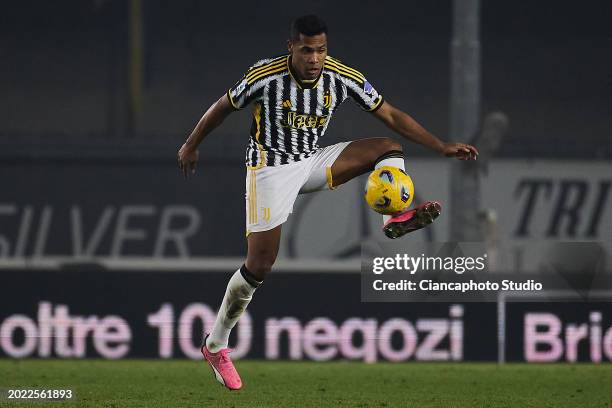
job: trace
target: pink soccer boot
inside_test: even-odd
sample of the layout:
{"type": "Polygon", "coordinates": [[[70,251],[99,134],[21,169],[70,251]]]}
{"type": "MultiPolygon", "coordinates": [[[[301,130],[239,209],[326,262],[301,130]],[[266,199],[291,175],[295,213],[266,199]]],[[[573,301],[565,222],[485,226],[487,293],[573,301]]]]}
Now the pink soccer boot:
{"type": "Polygon", "coordinates": [[[383,227],[383,231],[386,236],[392,239],[398,238],[406,234],[422,228],[432,223],[441,213],[441,204],[435,201],[428,201],[412,209],[393,217],[388,220],[383,227]]]}
{"type": "Polygon", "coordinates": [[[239,390],[242,386],[242,381],[231,360],[228,354],[232,351],[228,348],[222,349],[216,353],[211,353],[206,346],[206,339],[208,336],[207,334],[201,349],[204,358],[208,363],[213,371],[217,380],[226,387],[231,390],[239,390]]]}

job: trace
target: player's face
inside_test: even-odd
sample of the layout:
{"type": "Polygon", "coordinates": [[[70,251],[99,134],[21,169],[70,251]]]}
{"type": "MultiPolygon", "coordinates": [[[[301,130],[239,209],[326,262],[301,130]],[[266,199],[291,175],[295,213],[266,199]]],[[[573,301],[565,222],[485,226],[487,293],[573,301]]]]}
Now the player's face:
{"type": "Polygon", "coordinates": [[[327,52],[327,38],[325,33],[312,36],[305,36],[301,33],[299,40],[288,40],[288,47],[290,54],[291,52],[292,67],[302,79],[311,80],[317,78],[322,70],[327,52]]]}

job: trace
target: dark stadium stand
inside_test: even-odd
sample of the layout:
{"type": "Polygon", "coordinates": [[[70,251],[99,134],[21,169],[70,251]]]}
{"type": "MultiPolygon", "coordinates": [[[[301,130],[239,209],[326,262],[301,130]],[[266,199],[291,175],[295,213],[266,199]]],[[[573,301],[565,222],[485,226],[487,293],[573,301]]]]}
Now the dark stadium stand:
{"type": "MultiPolygon", "coordinates": [[[[162,157],[173,152],[206,107],[240,77],[247,66],[259,58],[283,53],[290,18],[307,10],[279,7],[273,18],[257,6],[250,13],[237,11],[235,4],[186,1],[176,5],[160,1],[147,1],[144,8],[144,49],[142,113],[130,124],[127,98],[128,20],[126,3],[119,1],[71,1],[58,3],[10,2],[4,6],[0,34],[3,39],[0,69],[0,158],[87,155],[123,156],[133,151],[140,156],[162,157]]],[[[612,80],[609,74],[612,61],[612,32],[604,17],[611,5],[602,3],[598,14],[556,3],[554,9],[543,3],[518,6],[513,2],[483,2],[481,15],[482,73],[482,113],[498,110],[508,113],[512,125],[499,155],[509,157],[611,158],[612,119],[610,115],[612,80]]],[[[449,140],[449,79],[450,1],[403,9],[399,2],[382,1],[349,10],[340,3],[316,3],[312,8],[326,18],[330,27],[330,53],[360,68],[390,101],[408,111],[432,131],[449,140]]],[[[239,120],[229,120],[204,146],[211,156],[242,160],[250,120],[248,112],[241,112],[239,120]]],[[[337,116],[323,143],[390,133],[347,102],[337,116]]],[[[409,147],[410,154],[420,156],[429,154],[419,147],[409,147]]]]}

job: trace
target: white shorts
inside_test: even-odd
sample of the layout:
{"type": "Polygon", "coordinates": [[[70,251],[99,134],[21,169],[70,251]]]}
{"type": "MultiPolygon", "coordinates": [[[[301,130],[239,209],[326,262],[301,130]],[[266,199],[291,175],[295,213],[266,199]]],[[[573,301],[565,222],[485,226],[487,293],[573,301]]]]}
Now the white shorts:
{"type": "Polygon", "coordinates": [[[333,189],[332,182],[331,167],[337,158],[350,142],[342,142],[321,149],[309,158],[300,161],[278,166],[264,167],[257,169],[247,169],[246,184],[246,234],[270,230],[285,222],[293,210],[293,206],[298,194],[333,189]]]}

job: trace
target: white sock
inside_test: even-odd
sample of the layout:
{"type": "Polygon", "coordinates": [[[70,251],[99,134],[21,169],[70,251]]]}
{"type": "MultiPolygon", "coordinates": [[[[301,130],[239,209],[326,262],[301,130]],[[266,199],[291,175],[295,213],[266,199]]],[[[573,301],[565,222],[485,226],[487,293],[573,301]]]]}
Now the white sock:
{"type": "MultiPolygon", "coordinates": [[[[395,167],[399,168],[405,171],[405,164],[403,156],[400,151],[396,152],[390,152],[389,156],[385,157],[386,155],[375,164],[375,169],[386,166],[395,167]]],[[[392,217],[388,215],[383,215],[383,225],[392,217]]]]}
{"type": "Polygon", "coordinates": [[[206,347],[210,352],[215,353],[224,348],[228,347],[229,336],[231,331],[250,302],[256,289],[261,283],[257,281],[243,265],[241,268],[234,273],[228,283],[224,297],[213,328],[206,342],[206,347]]]}

